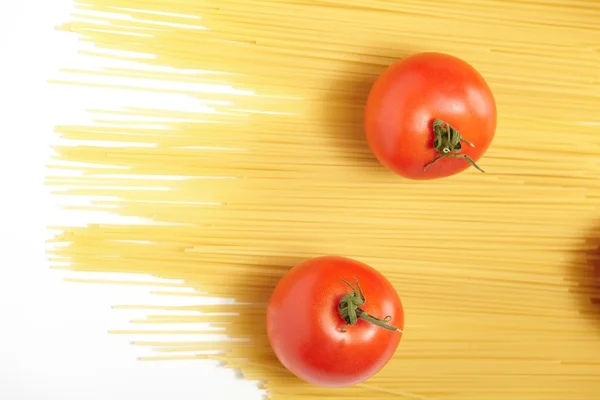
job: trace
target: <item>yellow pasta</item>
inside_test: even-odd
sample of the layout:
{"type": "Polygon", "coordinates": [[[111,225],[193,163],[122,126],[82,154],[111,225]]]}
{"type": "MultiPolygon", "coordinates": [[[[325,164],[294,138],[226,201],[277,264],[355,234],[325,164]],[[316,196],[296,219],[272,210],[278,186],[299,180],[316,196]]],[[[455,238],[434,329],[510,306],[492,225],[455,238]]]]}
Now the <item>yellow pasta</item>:
{"type": "MultiPolygon", "coordinates": [[[[58,267],[78,271],[143,273],[179,281],[157,285],[158,294],[236,299],[221,305],[173,306],[117,305],[147,311],[152,315],[112,334],[139,334],[136,345],[157,349],[155,360],[214,359],[240,370],[247,379],[261,381],[273,400],[322,398],[456,400],[461,399],[592,400],[600,394],[600,106],[600,3],[594,0],[457,0],[77,0],[77,13],[62,28],[95,45],[83,54],[102,60],[128,61],[130,66],[93,68],[65,66],[69,78],[56,78],[55,83],[139,92],[149,96],[183,95],[193,100],[195,109],[138,107],[93,110],[94,124],[58,126],[56,132],[65,142],[56,146],[50,170],[79,172],[62,177],[49,172],[47,183],[58,194],[92,197],[91,203],[70,208],[116,213],[122,216],[142,218],[142,222],[59,227],[50,256],[58,267]],[[279,277],[301,260],[322,254],[338,254],[359,259],[382,271],[399,292],[406,311],[405,335],[396,354],[388,366],[370,380],[353,388],[326,390],[305,384],[289,374],[274,358],[264,332],[265,304],[279,277]],[[445,51],[467,60],[483,74],[497,98],[499,118],[496,139],[480,163],[486,175],[471,169],[445,180],[414,182],[394,176],[375,161],[363,139],[362,116],[365,98],[376,76],[396,60],[419,51],[445,51]],[[181,324],[207,324],[205,329],[180,330],[181,324]],[[227,335],[230,340],[204,339],[214,332],[227,335]],[[147,334],[166,334],[165,341],[142,338],[147,334]],[[148,87],[144,79],[163,84],[148,87]]],[[[132,284],[99,277],[93,283],[132,284]]]]}

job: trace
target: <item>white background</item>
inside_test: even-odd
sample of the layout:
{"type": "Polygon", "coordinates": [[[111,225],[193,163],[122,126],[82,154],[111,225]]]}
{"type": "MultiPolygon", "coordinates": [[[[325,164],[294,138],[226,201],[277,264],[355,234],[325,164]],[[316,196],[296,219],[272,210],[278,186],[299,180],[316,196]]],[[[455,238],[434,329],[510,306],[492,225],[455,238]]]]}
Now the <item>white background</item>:
{"type": "Polygon", "coordinates": [[[102,95],[105,102],[114,102],[115,94],[72,89],[61,85],[49,85],[46,80],[55,77],[61,67],[69,67],[77,61],[75,36],[57,32],[53,28],[68,18],[72,0],[1,0],[0,6],[0,280],[0,400],[41,399],[73,400],[170,399],[185,400],[258,399],[263,396],[254,383],[237,379],[234,372],[204,361],[138,362],[143,349],[131,345],[132,337],[107,334],[107,330],[130,327],[128,321],[137,315],[111,309],[111,305],[124,303],[149,304],[156,300],[148,293],[151,288],[117,287],[64,282],[64,274],[49,269],[45,253],[45,240],[51,236],[45,227],[53,224],[76,223],[73,216],[62,211],[56,199],[43,184],[44,168],[55,139],[52,132],[55,125],[77,121],[86,103],[97,103],[102,95]]]}

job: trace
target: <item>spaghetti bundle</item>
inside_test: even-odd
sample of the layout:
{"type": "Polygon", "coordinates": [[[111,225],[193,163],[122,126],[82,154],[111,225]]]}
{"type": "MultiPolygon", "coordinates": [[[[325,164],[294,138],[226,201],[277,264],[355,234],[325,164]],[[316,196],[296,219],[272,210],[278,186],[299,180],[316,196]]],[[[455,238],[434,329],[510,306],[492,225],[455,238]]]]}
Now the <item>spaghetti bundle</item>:
{"type": "Polygon", "coordinates": [[[92,198],[89,209],[135,218],[139,222],[61,226],[53,242],[64,244],[51,250],[52,260],[76,271],[139,273],[182,281],[162,287],[158,293],[173,294],[172,286],[193,288],[187,295],[235,299],[223,305],[169,306],[120,305],[125,308],[147,308],[153,315],[134,323],[129,333],[141,333],[137,344],[154,347],[163,359],[220,359],[252,380],[264,381],[271,399],[309,399],[318,396],[359,399],[593,399],[600,391],[600,214],[600,134],[600,48],[600,3],[593,1],[506,1],[376,0],[79,0],[73,20],[61,27],[94,46],[85,55],[97,58],[100,68],[71,68],[56,82],[144,93],[149,96],[180,96],[194,100],[191,109],[134,106],[96,110],[94,123],[56,127],[64,143],[57,146],[50,168],[76,174],[48,174],[47,181],[58,193],[92,198]],[[396,356],[377,376],[357,387],[324,391],[296,380],[273,358],[264,329],[265,304],[277,280],[297,262],[321,254],[338,254],[364,261],[386,274],[401,296],[406,310],[405,334],[396,356]],[[389,174],[372,156],[363,137],[362,116],[367,92],[379,73],[398,59],[417,51],[442,51],[468,60],[487,78],[498,103],[499,118],[496,139],[484,158],[486,175],[471,170],[444,180],[414,182],[389,174]],[[180,336],[177,330],[160,329],[176,338],[159,341],[143,340],[144,329],[187,323],[209,324],[207,329],[180,336]],[[228,339],[204,339],[216,329],[228,339]]]}

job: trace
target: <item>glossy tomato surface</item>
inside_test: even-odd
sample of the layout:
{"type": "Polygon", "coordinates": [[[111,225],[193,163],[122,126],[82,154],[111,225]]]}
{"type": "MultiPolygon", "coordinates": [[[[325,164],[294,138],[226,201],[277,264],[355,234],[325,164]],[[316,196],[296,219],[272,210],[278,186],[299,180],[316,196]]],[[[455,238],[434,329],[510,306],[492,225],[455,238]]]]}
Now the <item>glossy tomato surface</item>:
{"type": "Polygon", "coordinates": [[[490,88],[479,72],[466,62],[454,56],[438,53],[419,53],[408,57],[394,64],[381,74],[372,87],[367,101],[365,115],[365,128],[367,140],[372,151],[382,164],[397,174],[407,178],[420,180],[447,177],[461,172],[470,167],[466,159],[445,157],[437,161],[425,170],[425,166],[441,153],[434,149],[433,120],[443,120],[460,133],[463,138],[471,142],[474,147],[463,144],[461,153],[469,156],[475,163],[481,158],[490,145],[495,134],[497,119],[496,103],[490,88]]]}
{"type": "Polygon", "coordinates": [[[345,322],[338,311],[338,305],[343,296],[352,291],[343,280],[353,283],[357,279],[367,301],[361,307],[366,313],[381,319],[390,316],[388,324],[402,331],[404,323],[403,308],[399,297],[390,282],[379,272],[363,263],[343,257],[328,256],[308,260],[291,269],[278,283],[269,301],[267,311],[267,331],[269,340],[276,355],[283,365],[299,378],[319,386],[338,387],[349,386],[363,381],[374,375],[389,361],[399,344],[402,335],[401,331],[392,331],[360,319],[355,324],[344,327],[345,322]]]}

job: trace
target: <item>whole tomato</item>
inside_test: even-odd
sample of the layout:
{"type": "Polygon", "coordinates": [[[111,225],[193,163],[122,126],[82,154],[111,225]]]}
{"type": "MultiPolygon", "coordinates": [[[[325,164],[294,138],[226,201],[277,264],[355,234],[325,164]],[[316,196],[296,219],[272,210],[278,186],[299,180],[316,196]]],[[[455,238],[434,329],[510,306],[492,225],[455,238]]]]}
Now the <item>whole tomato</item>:
{"type": "Polygon", "coordinates": [[[372,151],[382,164],[397,174],[407,178],[421,180],[447,177],[463,171],[471,165],[483,172],[476,164],[489,147],[495,134],[497,119],[496,105],[491,90],[482,76],[471,65],[454,56],[438,53],[419,53],[408,57],[394,64],[381,74],[372,87],[367,101],[365,115],[365,128],[367,140],[372,151]]]}
{"type": "Polygon", "coordinates": [[[308,260],[291,269],[278,283],[268,303],[266,324],[269,341],[277,357],[286,368],[301,379],[320,386],[337,387],[349,386],[364,381],[379,371],[391,358],[398,346],[401,339],[404,321],[403,308],[399,297],[390,282],[380,273],[366,264],[347,258],[335,256],[326,256],[308,260]]]}

